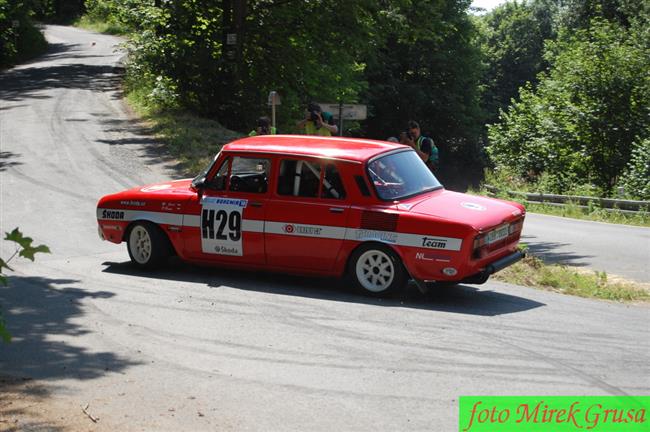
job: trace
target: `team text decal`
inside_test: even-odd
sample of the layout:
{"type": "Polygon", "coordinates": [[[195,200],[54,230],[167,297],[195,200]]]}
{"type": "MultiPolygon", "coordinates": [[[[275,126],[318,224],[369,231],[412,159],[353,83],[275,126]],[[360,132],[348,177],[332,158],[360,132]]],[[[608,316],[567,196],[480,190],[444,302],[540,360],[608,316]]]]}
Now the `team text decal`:
{"type": "Polygon", "coordinates": [[[447,245],[447,240],[445,239],[436,238],[430,237],[424,236],[426,237],[422,237],[422,247],[438,249],[445,249],[447,245]]]}
{"type": "Polygon", "coordinates": [[[205,253],[238,256],[243,256],[242,237],[242,216],[243,210],[247,205],[247,200],[212,197],[207,197],[202,200],[201,225],[202,251],[205,253]]]}

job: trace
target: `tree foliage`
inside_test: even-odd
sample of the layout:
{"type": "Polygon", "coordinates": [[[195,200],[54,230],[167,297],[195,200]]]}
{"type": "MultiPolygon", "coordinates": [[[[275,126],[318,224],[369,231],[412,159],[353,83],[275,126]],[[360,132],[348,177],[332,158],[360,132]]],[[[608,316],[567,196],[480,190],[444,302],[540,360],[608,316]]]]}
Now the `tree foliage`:
{"type": "Polygon", "coordinates": [[[616,22],[595,18],[587,29],[563,32],[557,41],[547,45],[546,57],[552,67],[549,73],[542,76],[537,89],[527,86],[520,91],[520,98],[502,115],[500,123],[489,128],[490,143],[489,153],[496,165],[510,167],[521,176],[534,179],[544,173],[552,175],[554,180],[550,187],[555,192],[563,192],[578,184],[594,184],[606,193],[611,191],[629,162],[634,141],[645,139],[650,133],[650,120],[648,114],[650,103],[650,56],[647,21],[643,19],[633,20],[629,29],[616,22]]]}
{"type": "Polygon", "coordinates": [[[435,2],[419,0],[352,0],[276,1],[265,0],[231,1],[159,1],[111,0],[101,1],[88,1],[89,13],[107,16],[128,24],[136,31],[130,42],[129,80],[137,86],[147,83],[151,97],[212,117],[232,128],[246,130],[259,115],[267,111],[266,100],[269,91],[276,90],[282,95],[282,109],[279,114],[280,130],[291,133],[296,119],[301,117],[304,104],[309,101],[357,103],[368,103],[371,117],[359,133],[380,138],[397,134],[409,118],[418,119],[434,136],[456,148],[473,145],[480,130],[477,89],[479,54],[473,42],[474,28],[466,12],[470,0],[435,2]],[[233,4],[246,4],[243,16],[230,8],[233,4]],[[227,33],[238,35],[234,45],[227,45],[227,33]]]}
{"type": "Polygon", "coordinates": [[[365,76],[368,86],[363,95],[371,110],[371,116],[366,125],[365,134],[383,139],[405,128],[407,119],[419,120],[424,131],[441,147],[443,158],[450,153],[455,153],[457,159],[466,161],[477,154],[475,146],[481,129],[481,113],[478,106],[478,85],[480,70],[480,53],[473,41],[476,36],[475,28],[467,13],[470,1],[433,2],[420,0],[387,2],[375,12],[373,23],[374,46],[366,54],[365,76]]]}
{"type": "Polygon", "coordinates": [[[485,111],[487,123],[492,123],[498,119],[499,111],[508,107],[512,98],[517,97],[519,89],[527,83],[537,84],[537,75],[548,67],[548,63],[543,57],[545,40],[555,39],[555,27],[554,23],[557,12],[556,2],[552,0],[537,0],[529,2],[506,2],[480,18],[478,24],[481,31],[481,48],[484,64],[484,74],[482,78],[482,105],[485,111]]]}
{"type": "Polygon", "coordinates": [[[650,138],[637,141],[634,146],[631,157],[620,183],[627,195],[633,198],[644,200],[650,200],[650,138]]]}
{"type": "Polygon", "coordinates": [[[32,18],[34,14],[34,5],[32,1],[0,0],[0,68],[13,65],[42,51],[44,51],[47,45],[44,38],[39,31],[34,25],[32,18]]]}

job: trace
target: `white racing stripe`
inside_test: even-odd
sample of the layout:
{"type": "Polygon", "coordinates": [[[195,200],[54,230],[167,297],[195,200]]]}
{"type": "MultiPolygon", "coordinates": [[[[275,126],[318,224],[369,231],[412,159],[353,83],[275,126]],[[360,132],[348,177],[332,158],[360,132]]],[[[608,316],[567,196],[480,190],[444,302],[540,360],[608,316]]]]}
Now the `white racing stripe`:
{"type": "Polygon", "coordinates": [[[117,209],[107,209],[97,208],[97,219],[101,221],[122,221],[145,220],[161,224],[174,225],[182,225],[184,215],[171,213],[135,210],[117,209]]]}
{"type": "MultiPolygon", "coordinates": [[[[247,232],[267,233],[292,236],[311,237],[355,241],[361,242],[366,241],[376,241],[388,244],[429,249],[459,251],[462,246],[462,239],[437,236],[428,234],[397,233],[388,231],[349,228],[333,226],[304,224],[288,222],[267,222],[259,220],[243,219],[242,224],[242,231],[247,232]]],[[[142,219],[157,223],[193,227],[200,227],[200,216],[196,215],[117,209],[97,209],[97,218],[101,220],[126,221],[142,219]]]]}

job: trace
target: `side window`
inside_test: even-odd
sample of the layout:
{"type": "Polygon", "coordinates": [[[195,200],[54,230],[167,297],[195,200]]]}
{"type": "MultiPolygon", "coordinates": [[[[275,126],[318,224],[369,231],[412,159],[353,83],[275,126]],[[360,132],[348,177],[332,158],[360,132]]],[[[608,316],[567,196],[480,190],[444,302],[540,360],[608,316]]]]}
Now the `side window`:
{"type": "Polygon", "coordinates": [[[230,158],[226,158],[217,172],[208,183],[207,186],[210,189],[214,190],[221,191],[225,190],[226,184],[226,179],[228,178],[228,174],[230,165],[230,158]]]}
{"type": "Polygon", "coordinates": [[[323,181],[323,185],[321,193],[321,198],[338,199],[344,199],[346,195],[340,175],[335,165],[330,163],[326,165],[325,170],[323,181]]]}
{"type": "Polygon", "coordinates": [[[238,157],[233,157],[228,190],[237,192],[256,193],[265,193],[268,188],[268,178],[270,163],[269,159],[238,157]]]}
{"type": "Polygon", "coordinates": [[[341,199],[345,197],[345,193],[339,173],[334,164],[327,164],[323,173],[323,166],[317,162],[304,160],[281,160],[278,182],[278,194],[283,195],[316,198],[341,199]]]}

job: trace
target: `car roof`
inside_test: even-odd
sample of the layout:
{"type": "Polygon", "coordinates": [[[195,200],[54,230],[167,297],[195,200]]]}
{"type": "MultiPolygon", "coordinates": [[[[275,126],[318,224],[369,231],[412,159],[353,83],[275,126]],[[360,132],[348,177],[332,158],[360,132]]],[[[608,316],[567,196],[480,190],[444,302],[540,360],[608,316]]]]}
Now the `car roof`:
{"type": "Polygon", "coordinates": [[[239,139],[223,146],[223,151],[286,154],[303,156],[322,157],[357,162],[364,162],[379,154],[398,149],[405,149],[404,145],[384,141],[339,137],[330,137],[303,135],[261,135],[239,139]]]}

